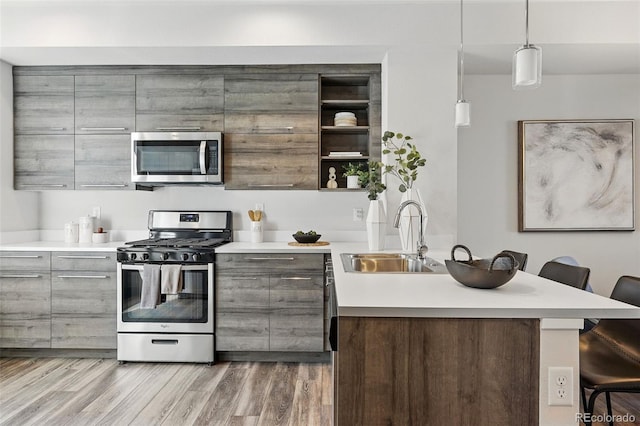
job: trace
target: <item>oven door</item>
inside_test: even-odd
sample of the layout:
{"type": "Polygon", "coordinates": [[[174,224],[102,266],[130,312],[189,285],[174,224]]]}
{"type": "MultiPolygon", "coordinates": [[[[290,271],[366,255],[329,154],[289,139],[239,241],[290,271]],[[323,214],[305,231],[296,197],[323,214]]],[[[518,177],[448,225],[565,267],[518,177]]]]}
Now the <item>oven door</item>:
{"type": "Polygon", "coordinates": [[[198,265],[183,265],[181,269],[183,289],[176,295],[162,294],[160,302],[153,308],[141,308],[140,304],[143,285],[142,274],[144,265],[118,263],[117,314],[117,332],[124,332],[189,333],[201,333],[214,334],[214,268],[213,263],[198,265]]]}

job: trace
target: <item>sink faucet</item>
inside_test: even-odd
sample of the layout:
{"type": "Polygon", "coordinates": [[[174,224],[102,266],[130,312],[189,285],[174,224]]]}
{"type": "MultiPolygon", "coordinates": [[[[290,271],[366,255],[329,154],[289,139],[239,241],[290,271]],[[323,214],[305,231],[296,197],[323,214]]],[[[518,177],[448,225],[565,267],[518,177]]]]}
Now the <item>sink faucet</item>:
{"type": "Polygon", "coordinates": [[[400,220],[400,216],[403,209],[409,205],[414,205],[418,209],[419,215],[419,226],[417,248],[417,255],[419,259],[425,259],[428,248],[424,242],[423,225],[424,215],[420,204],[413,200],[407,200],[400,204],[396,213],[394,224],[394,228],[399,228],[400,220]]]}

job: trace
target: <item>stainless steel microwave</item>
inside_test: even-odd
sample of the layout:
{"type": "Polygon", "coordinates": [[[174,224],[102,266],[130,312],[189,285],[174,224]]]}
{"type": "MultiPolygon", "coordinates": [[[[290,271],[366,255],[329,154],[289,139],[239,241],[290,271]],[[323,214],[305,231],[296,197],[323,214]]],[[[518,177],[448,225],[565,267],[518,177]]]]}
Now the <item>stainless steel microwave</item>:
{"type": "Polygon", "coordinates": [[[223,184],[223,141],[221,132],[132,132],[131,137],[132,147],[131,168],[132,182],[146,184],[223,184]]]}

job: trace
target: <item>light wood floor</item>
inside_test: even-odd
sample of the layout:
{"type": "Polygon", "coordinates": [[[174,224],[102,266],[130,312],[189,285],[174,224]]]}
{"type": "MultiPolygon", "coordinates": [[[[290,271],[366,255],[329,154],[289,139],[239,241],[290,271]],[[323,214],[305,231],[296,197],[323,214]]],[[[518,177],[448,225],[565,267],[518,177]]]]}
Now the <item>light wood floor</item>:
{"type": "Polygon", "coordinates": [[[324,364],[225,362],[210,366],[197,364],[131,363],[120,365],[114,359],[10,358],[0,359],[0,425],[226,425],[331,425],[332,411],[330,365],[324,364]]]}
{"type": "MultiPolygon", "coordinates": [[[[633,415],[635,417],[635,421],[631,422],[615,422],[615,426],[636,426],[640,425],[640,393],[632,394],[615,393],[611,395],[612,410],[614,415],[619,415],[621,416],[625,414],[633,415]]],[[[601,394],[596,401],[595,410],[595,414],[602,415],[606,415],[606,400],[604,394],[601,394]]],[[[606,426],[609,424],[605,422],[593,422],[593,426],[606,426]]],[[[587,401],[591,392],[587,391],[587,401]]]]}
{"type": "MultiPolygon", "coordinates": [[[[196,364],[131,363],[120,365],[113,359],[13,358],[0,358],[0,425],[20,426],[25,425],[146,425],[289,425],[294,426],[331,425],[332,407],[330,365],[322,364],[226,362],[209,366],[196,364]]],[[[629,423],[616,423],[617,426],[640,426],[640,394],[617,394],[612,396],[614,414],[634,414],[636,421],[629,423]]],[[[600,396],[595,411],[601,414],[605,412],[604,398],[600,396]]],[[[605,426],[604,422],[593,426],[605,426]]]]}

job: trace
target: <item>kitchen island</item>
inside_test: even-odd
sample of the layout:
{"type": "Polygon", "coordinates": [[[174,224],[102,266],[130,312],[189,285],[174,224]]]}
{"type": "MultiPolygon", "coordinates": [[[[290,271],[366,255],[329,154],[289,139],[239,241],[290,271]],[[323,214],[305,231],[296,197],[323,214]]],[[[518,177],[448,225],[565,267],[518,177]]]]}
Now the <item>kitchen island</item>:
{"type": "MultiPolygon", "coordinates": [[[[339,254],[368,252],[362,244],[331,244],[334,269],[338,322],[338,349],[334,357],[334,407],[336,424],[505,425],[576,425],[579,406],[578,330],[583,327],[583,318],[640,318],[640,309],[520,271],[508,284],[493,290],[482,290],[465,287],[447,274],[375,273],[349,273],[344,270],[339,254]],[[572,367],[567,406],[548,405],[548,367],[572,367]]],[[[449,253],[431,251],[428,256],[441,261],[449,257],[449,253]]]]}

